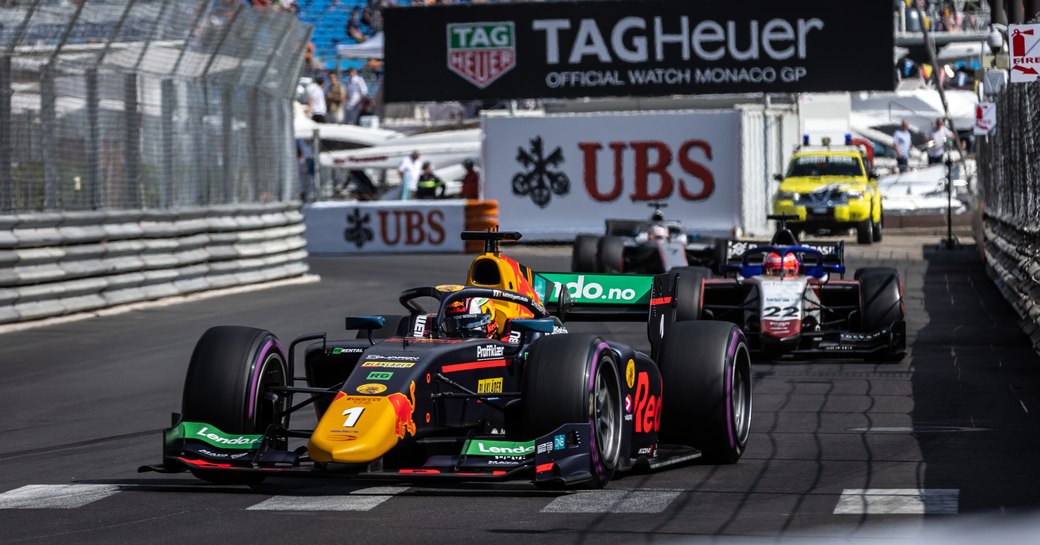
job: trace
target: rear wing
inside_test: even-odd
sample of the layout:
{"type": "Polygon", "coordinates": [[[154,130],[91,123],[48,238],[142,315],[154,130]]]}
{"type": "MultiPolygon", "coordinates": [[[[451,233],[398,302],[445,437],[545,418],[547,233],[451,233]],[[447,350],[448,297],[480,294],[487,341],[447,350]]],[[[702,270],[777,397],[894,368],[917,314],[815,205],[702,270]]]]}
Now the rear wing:
{"type": "Polygon", "coordinates": [[[652,297],[654,275],[600,274],[557,272],[541,272],[534,275],[533,288],[547,308],[564,320],[587,321],[646,321],[652,297]],[[565,298],[560,305],[561,296],[565,298]]]}
{"type": "MultiPolygon", "coordinates": [[[[824,257],[821,265],[838,266],[844,266],[844,241],[815,241],[801,242],[796,245],[817,251],[824,257]]],[[[769,241],[745,241],[728,239],[726,242],[723,262],[719,265],[721,271],[721,265],[740,265],[742,258],[747,251],[759,247],[777,246],[769,241]]]]}

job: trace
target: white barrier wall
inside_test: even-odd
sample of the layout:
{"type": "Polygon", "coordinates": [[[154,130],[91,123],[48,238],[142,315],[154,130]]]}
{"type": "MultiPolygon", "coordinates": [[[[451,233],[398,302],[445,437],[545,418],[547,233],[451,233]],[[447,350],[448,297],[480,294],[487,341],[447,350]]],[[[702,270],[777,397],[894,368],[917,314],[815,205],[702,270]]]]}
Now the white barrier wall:
{"type": "Polygon", "coordinates": [[[498,199],[502,229],[519,229],[527,239],[564,239],[581,232],[602,232],[605,218],[640,219],[650,216],[649,201],[667,202],[666,217],[682,220],[690,231],[721,234],[741,225],[740,142],[740,113],[735,111],[679,111],[555,115],[540,117],[483,117],[484,134],[485,198],[498,199]]]}
{"type": "Polygon", "coordinates": [[[307,235],[307,250],[312,254],[407,253],[438,252],[462,252],[465,248],[460,236],[465,224],[465,200],[432,200],[428,201],[373,201],[325,202],[309,204],[304,207],[303,212],[307,235]]]}

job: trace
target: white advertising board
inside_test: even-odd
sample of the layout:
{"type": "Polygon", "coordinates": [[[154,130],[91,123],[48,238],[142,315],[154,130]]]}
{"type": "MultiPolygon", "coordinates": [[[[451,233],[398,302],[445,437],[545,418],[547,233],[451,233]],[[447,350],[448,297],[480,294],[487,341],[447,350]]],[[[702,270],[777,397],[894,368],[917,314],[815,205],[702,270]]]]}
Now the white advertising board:
{"type": "Polygon", "coordinates": [[[465,223],[465,200],[421,201],[323,202],[305,205],[303,210],[308,252],[315,254],[406,253],[441,252],[463,252],[464,244],[460,237],[465,223]]]}
{"type": "Polygon", "coordinates": [[[682,221],[690,233],[727,234],[740,225],[740,115],[736,111],[686,112],[640,112],[522,117],[484,117],[484,197],[498,200],[501,229],[522,231],[526,240],[565,240],[580,232],[603,233],[605,218],[646,219],[653,210],[647,204],[656,201],[666,203],[665,217],[682,221]]]}

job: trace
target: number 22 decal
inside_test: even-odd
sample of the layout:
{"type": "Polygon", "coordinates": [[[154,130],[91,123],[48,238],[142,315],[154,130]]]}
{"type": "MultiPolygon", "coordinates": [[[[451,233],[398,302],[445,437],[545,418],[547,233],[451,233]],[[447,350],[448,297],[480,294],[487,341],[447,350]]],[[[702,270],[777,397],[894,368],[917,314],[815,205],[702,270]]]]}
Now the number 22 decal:
{"type": "Polygon", "coordinates": [[[776,306],[770,306],[763,309],[763,317],[772,318],[776,317],[787,318],[793,318],[797,316],[799,309],[797,306],[780,307],[776,306]]]}

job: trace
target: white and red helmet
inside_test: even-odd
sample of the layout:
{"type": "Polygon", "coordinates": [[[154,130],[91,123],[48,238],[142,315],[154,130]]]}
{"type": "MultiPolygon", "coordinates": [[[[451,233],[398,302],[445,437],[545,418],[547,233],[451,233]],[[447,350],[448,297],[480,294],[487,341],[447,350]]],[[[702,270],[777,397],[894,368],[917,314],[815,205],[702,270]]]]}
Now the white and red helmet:
{"type": "Polygon", "coordinates": [[[763,263],[764,274],[778,276],[793,276],[799,274],[799,264],[795,255],[791,253],[786,254],[782,256],[776,252],[770,252],[765,257],[763,263]]]}

